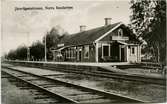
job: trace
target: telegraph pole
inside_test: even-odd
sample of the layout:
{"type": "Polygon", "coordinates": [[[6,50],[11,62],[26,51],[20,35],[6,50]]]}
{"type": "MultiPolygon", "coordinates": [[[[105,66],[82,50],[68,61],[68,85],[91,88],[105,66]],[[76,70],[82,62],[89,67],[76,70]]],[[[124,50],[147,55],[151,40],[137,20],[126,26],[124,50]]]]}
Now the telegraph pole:
{"type": "Polygon", "coordinates": [[[30,49],[28,45],[27,50],[27,61],[30,61],[30,49]]]}
{"type": "Polygon", "coordinates": [[[27,34],[27,61],[30,61],[30,53],[29,40],[29,31],[27,34]]]}
{"type": "Polygon", "coordinates": [[[45,62],[47,62],[47,50],[46,43],[46,39],[47,33],[45,36],[45,62]]]}

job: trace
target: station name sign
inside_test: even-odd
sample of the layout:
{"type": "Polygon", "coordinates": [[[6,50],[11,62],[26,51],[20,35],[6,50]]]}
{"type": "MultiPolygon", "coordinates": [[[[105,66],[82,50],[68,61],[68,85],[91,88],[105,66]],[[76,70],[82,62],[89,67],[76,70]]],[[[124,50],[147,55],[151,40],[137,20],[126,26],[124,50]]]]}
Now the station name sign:
{"type": "Polygon", "coordinates": [[[112,40],[129,40],[129,37],[121,36],[112,36],[112,40]]]}
{"type": "Polygon", "coordinates": [[[61,47],[65,46],[63,45],[65,44],[59,44],[56,46],[61,47]]]}

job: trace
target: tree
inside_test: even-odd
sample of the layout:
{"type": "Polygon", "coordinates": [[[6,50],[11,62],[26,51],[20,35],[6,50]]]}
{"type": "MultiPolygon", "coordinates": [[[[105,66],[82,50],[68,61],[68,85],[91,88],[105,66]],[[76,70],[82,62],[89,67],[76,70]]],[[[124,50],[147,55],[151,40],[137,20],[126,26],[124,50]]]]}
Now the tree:
{"type": "Polygon", "coordinates": [[[130,26],[134,31],[137,35],[138,37],[142,37],[147,43],[150,48],[149,50],[152,49],[153,54],[155,57],[155,61],[158,62],[165,63],[166,42],[166,1],[164,0],[131,0],[130,4],[131,4],[132,15],[130,16],[131,20],[131,24],[130,26]]]}
{"type": "MultiPolygon", "coordinates": [[[[66,35],[68,34],[68,33],[64,31],[61,27],[57,26],[55,27],[53,27],[50,32],[47,32],[46,37],[46,41],[47,53],[47,57],[48,59],[52,59],[52,54],[51,49],[53,48],[57,48],[57,45],[62,38],[66,35]]],[[[45,50],[44,51],[45,46],[44,48],[45,41],[45,37],[43,37],[43,43],[39,41],[34,42],[30,47],[30,53],[31,59],[33,58],[35,60],[42,60],[44,58],[44,54],[45,50]]],[[[26,60],[27,58],[27,48],[24,44],[23,46],[19,46],[16,50],[11,50],[6,56],[7,59],[15,60],[17,59],[22,60],[26,60]]]]}
{"type": "Polygon", "coordinates": [[[7,55],[7,59],[15,60],[16,58],[16,52],[14,50],[10,50],[8,54],[7,55]]]}
{"type": "MultiPolygon", "coordinates": [[[[48,59],[52,59],[53,58],[51,50],[53,48],[57,48],[57,45],[61,39],[62,38],[66,35],[69,34],[63,30],[60,26],[55,26],[57,27],[53,27],[50,32],[47,32],[46,37],[46,41],[47,53],[47,57],[48,59]]],[[[43,37],[43,43],[45,43],[45,37],[43,37]]]]}
{"type": "Polygon", "coordinates": [[[17,59],[23,60],[27,59],[27,48],[24,44],[23,46],[19,46],[16,50],[16,55],[17,59]]]}
{"type": "Polygon", "coordinates": [[[27,48],[24,44],[23,46],[19,46],[16,50],[12,50],[8,53],[7,58],[13,60],[20,59],[18,60],[23,60],[27,59],[27,48]]]}
{"type": "Polygon", "coordinates": [[[35,60],[42,60],[44,57],[44,44],[42,42],[38,41],[37,41],[35,42],[34,42],[30,48],[30,54],[32,59],[35,60]]]}

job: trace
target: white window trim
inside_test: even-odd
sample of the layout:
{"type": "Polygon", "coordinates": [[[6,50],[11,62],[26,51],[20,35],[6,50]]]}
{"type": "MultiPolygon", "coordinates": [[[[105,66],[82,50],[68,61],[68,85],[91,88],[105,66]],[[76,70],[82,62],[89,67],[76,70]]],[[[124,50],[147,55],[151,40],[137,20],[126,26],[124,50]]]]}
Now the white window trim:
{"type": "Polygon", "coordinates": [[[85,45],[84,48],[84,58],[90,59],[89,58],[89,45],[85,45]],[[85,53],[85,47],[88,47],[88,56],[86,58],[85,53]]]}
{"type": "Polygon", "coordinates": [[[104,58],[103,47],[104,46],[108,46],[109,48],[109,58],[110,56],[110,44],[104,43],[102,43],[102,58],[104,58]]]}

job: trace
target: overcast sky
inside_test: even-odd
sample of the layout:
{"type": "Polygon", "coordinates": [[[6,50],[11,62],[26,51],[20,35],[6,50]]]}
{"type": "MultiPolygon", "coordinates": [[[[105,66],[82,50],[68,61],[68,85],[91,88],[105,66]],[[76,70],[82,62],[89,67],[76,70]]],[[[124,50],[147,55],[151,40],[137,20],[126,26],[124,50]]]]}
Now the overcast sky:
{"type": "Polygon", "coordinates": [[[70,2],[64,1],[59,2],[53,1],[49,1],[51,2],[45,1],[38,2],[32,1],[20,1],[2,0],[2,38],[1,36],[2,42],[2,54],[7,53],[10,49],[14,49],[23,44],[28,45],[37,40],[41,40],[42,38],[46,33],[48,31],[53,27],[58,25],[70,34],[74,33],[79,32],[79,26],[82,25],[86,25],[88,30],[89,29],[98,27],[104,25],[104,17],[108,17],[112,18],[112,23],[118,22],[121,21],[126,24],[130,23],[129,22],[130,9],[129,8],[129,0],[121,0],[99,1],[74,1],[68,1],[70,2]],[[74,9],[69,9],[57,10],[59,9],[51,10],[26,10],[28,11],[21,10],[15,11],[16,6],[17,7],[19,8],[24,7],[43,7],[43,9],[46,5],[47,7],[66,6],[72,6],[73,8],[74,9]],[[29,37],[28,39],[28,35],[29,33],[29,37]]]}

